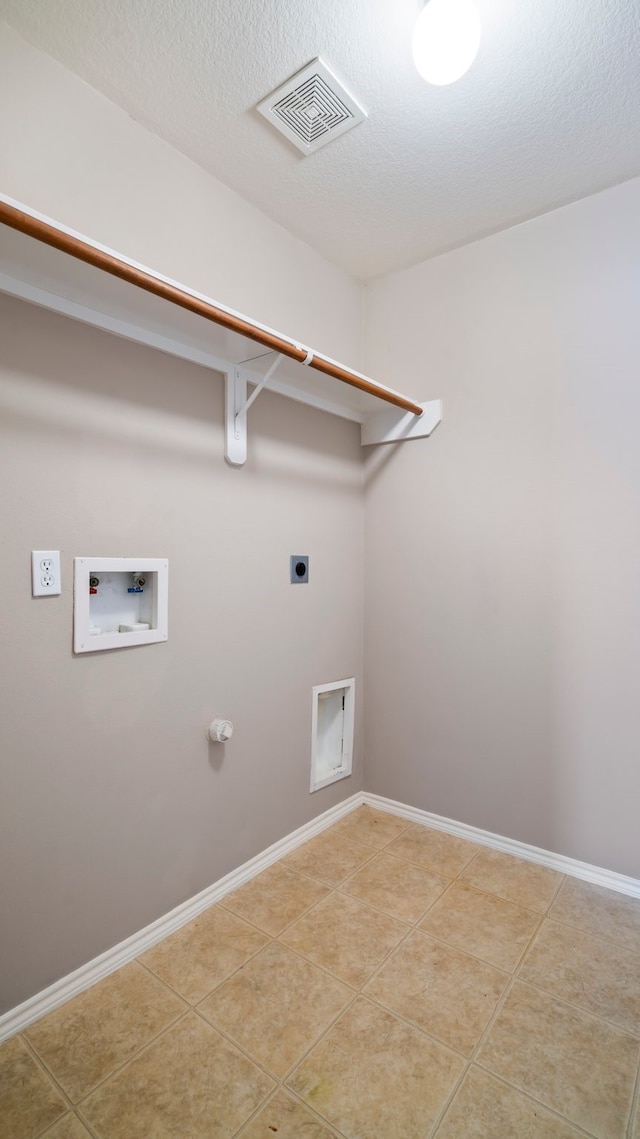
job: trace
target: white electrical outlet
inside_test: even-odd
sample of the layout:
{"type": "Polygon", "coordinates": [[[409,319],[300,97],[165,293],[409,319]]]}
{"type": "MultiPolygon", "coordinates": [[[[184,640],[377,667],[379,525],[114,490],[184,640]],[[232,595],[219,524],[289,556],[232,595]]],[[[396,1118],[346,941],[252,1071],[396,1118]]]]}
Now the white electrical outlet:
{"type": "Polygon", "coordinates": [[[60,551],[41,551],[32,551],[32,593],[33,597],[40,596],[59,595],[61,591],[60,551]]]}

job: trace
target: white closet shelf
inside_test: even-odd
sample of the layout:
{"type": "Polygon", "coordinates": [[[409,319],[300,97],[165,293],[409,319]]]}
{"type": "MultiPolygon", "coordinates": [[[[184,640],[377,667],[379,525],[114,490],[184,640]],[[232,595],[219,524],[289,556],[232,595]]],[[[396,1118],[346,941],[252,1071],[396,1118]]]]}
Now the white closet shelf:
{"type": "Polygon", "coordinates": [[[118,335],[215,370],[226,377],[226,458],[238,466],[246,459],[247,384],[261,384],[268,370],[270,390],[361,424],[362,445],[428,436],[441,420],[440,400],[419,403],[237,312],[59,224],[0,193],[0,290],[118,335]]]}

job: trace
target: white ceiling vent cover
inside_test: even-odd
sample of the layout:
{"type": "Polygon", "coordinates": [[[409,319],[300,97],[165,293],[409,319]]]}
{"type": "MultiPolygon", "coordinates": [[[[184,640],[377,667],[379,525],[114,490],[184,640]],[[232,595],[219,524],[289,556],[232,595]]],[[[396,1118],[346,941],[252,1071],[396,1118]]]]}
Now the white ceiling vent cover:
{"type": "Polygon", "coordinates": [[[320,59],[316,58],[258,104],[257,110],[304,153],[309,154],[363,121],[368,116],[320,59]]]}

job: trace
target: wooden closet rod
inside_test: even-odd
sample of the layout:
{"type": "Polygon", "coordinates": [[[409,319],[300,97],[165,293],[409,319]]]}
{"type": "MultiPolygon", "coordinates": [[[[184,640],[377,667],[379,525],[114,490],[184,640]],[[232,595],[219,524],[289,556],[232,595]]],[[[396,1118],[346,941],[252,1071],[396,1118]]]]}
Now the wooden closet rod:
{"type": "Polygon", "coordinates": [[[307,350],[248,320],[195,296],[136,267],[11,205],[0,201],[0,222],[107,273],[258,343],[269,349],[287,356],[329,376],[418,416],[424,411],[420,405],[397,393],[383,387],[334,362],[307,350]]]}

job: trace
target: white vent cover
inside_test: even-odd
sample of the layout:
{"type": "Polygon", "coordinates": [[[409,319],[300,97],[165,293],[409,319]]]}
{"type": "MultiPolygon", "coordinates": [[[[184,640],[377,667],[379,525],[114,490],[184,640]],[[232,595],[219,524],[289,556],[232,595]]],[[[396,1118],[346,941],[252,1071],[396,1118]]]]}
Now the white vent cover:
{"type": "Polygon", "coordinates": [[[257,110],[304,153],[309,154],[363,121],[368,116],[320,59],[316,58],[257,105],[257,110]]]}

